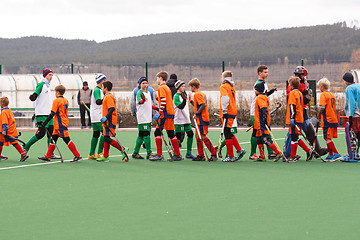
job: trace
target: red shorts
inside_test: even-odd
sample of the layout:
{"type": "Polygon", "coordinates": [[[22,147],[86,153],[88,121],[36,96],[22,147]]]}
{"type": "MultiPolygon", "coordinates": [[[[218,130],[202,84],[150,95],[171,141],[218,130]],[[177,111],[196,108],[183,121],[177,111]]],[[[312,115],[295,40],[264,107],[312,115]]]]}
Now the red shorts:
{"type": "Polygon", "coordinates": [[[338,138],[338,135],[337,128],[329,127],[323,127],[323,133],[324,139],[329,139],[338,138]]]}
{"type": "Polygon", "coordinates": [[[355,133],[359,133],[360,131],[360,117],[356,117],[352,119],[353,125],[352,123],[352,127],[355,133]]]}
{"type": "MultiPolygon", "coordinates": [[[[163,130],[163,129],[168,130],[175,130],[174,119],[172,118],[159,118],[158,121],[160,125],[160,129],[163,130]]],[[[157,125],[156,128],[159,128],[159,125],[157,125]]]]}
{"type": "MultiPolygon", "coordinates": [[[[203,135],[207,135],[208,133],[208,125],[198,125],[198,128],[201,134],[203,135]]],[[[198,132],[196,128],[195,130],[196,136],[198,136],[198,132]]]]}

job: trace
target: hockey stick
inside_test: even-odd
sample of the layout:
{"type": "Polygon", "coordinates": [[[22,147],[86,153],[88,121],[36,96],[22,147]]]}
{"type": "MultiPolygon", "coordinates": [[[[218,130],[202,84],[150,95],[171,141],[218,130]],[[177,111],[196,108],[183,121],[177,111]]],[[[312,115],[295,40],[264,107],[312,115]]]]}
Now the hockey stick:
{"type": "MultiPolygon", "coordinates": [[[[3,136],[8,138],[14,141],[17,141],[21,143],[23,147],[27,144],[23,141],[15,137],[5,134],[3,134],[1,131],[0,134],[2,134],[3,136]]],[[[20,133],[19,136],[21,135],[20,133]]]]}
{"type": "MultiPolygon", "coordinates": [[[[296,130],[297,129],[299,131],[302,136],[306,141],[311,148],[309,151],[309,153],[312,153],[313,152],[318,155],[320,159],[324,162],[327,162],[319,155],[321,154],[318,154],[315,148],[314,149],[310,142],[307,138],[295,123],[296,130]]],[[[309,155],[310,157],[310,154],[309,155]]]]}
{"type": "MultiPolygon", "coordinates": [[[[219,152],[221,147],[221,144],[223,140],[224,130],[225,124],[225,120],[223,120],[222,123],[222,128],[219,138],[217,153],[217,157],[220,158],[219,152]]],[[[220,116],[219,114],[215,113],[213,114],[216,116],[220,116]]]]}
{"type": "MultiPolygon", "coordinates": [[[[283,151],[281,151],[281,149],[277,143],[274,136],[273,135],[270,129],[267,124],[265,124],[266,128],[269,132],[273,140],[273,141],[275,144],[278,150],[280,151],[282,155],[284,161],[285,160],[287,162],[288,162],[287,159],[284,154],[283,151]]],[[[279,159],[275,159],[274,162],[277,162],[278,160],[279,159]]]]}
{"type": "Polygon", "coordinates": [[[40,125],[40,126],[45,128],[46,131],[48,136],[49,136],[50,139],[52,144],[54,145],[57,150],[59,154],[61,159],[61,163],[65,162],[64,161],[64,160],[60,151],[57,145],[52,137],[52,133],[51,135],[48,129],[47,129],[45,125],[44,126],[42,122],[40,125]]]}
{"type": "Polygon", "coordinates": [[[112,135],[112,137],[114,137],[119,145],[121,149],[121,151],[125,157],[125,160],[123,161],[128,162],[129,160],[129,158],[126,152],[126,151],[125,147],[123,147],[118,139],[110,128],[106,122],[106,120],[104,123],[105,127],[109,130],[112,135]]]}
{"type": "Polygon", "coordinates": [[[203,146],[204,151],[206,158],[207,161],[209,161],[209,158],[206,151],[206,147],[203,140],[201,136],[201,134],[199,130],[199,127],[198,126],[195,118],[193,118],[193,119],[195,126],[196,131],[198,134],[198,136],[203,146]]]}
{"type": "Polygon", "coordinates": [[[87,111],[90,112],[90,110],[86,104],[82,101],[81,104],[82,102],[84,106],[87,111]]]}
{"type": "MultiPolygon", "coordinates": [[[[282,105],[281,102],[277,102],[276,104],[278,105],[270,112],[270,116],[271,115],[275,112],[280,108],[281,108],[282,105]]],[[[246,132],[250,131],[253,127],[252,125],[251,127],[249,127],[246,131],[246,132]]]]}
{"type": "Polygon", "coordinates": [[[156,120],[157,126],[158,126],[160,131],[160,135],[166,147],[168,153],[170,157],[170,159],[168,159],[168,161],[173,162],[174,160],[173,156],[169,147],[166,141],[162,132],[162,129],[161,128],[158,120],[156,120]]]}
{"type": "Polygon", "coordinates": [[[317,138],[316,137],[318,132],[319,126],[319,121],[317,121],[316,125],[315,136],[313,144],[310,150],[309,157],[310,158],[305,161],[307,161],[311,160],[313,157],[313,152],[314,154],[313,148],[314,150],[316,146],[316,142],[317,138]]]}

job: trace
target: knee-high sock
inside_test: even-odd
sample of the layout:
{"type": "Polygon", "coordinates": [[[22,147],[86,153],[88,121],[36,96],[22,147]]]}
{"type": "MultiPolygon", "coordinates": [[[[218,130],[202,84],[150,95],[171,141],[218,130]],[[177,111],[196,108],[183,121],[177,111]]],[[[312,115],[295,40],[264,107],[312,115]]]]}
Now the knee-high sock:
{"type": "Polygon", "coordinates": [[[186,154],[189,154],[187,155],[191,154],[192,150],[193,140],[195,138],[191,137],[192,138],[187,137],[187,150],[186,154]]]}
{"type": "Polygon", "coordinates": [[[271,149],[269,145],[266,145],[267,147],[268,154],[272,154],[274,151],[272,148],[271,149]]]}
{"type": "Polygon", "coordinates": [[[309,149],[305,143],[300,139],[298,143],[298,144],[304,151],[308,153],[309,151],[309,149]]]}
{"type": "Polygon", "coordinates": [[[21,155],[25,155],[26,154],[24,150],[20,145],[21,144],[17,143],[13,145],[20,154],[21,155]]]}
{"type": "Polygon", "coordinates": [[[145,136],[143,139],[147,153],[147,157],[148,156],[152,153],[151,146],[151,141],[150,136],[145,136]]]}
{"type": "Polygon", "coordinates": [[[49,159],[50,159],[55,149],[55,145],[52,143],[50,143],[48,147],[47,153],[46,154],[46,158],[49,159]]]}
{"type": "Polygon", "coordinates": [[[100,136],[100,139],[98,147],[98,154],[101,153],[103,153],[104,149],[104,137],[102,136],[100,136]]]}
{"type": "Polygon", "coordinates": [[[257,143],[256,142],[256,137],[252,136],[251,137],[251,151],[250,155],[256,154],[257,143]]]}
{"type": "Polygon", "coordinates": [[[216,150],[213,146],[210,140],[206,137],[205,136],[204,143],[211,153],[211,155],[215,155],[217,154],[216,150]]]}
{"type": "Polygon", "coordinates": [[[114,147],[120,151],[124,151],[123,150],[120,145],[119,145],[117,141],[113,140],[112,140],[110,144],[110,145],[114,147]]]}
{"type": "Polygon", "coordinates": [[[104,158],[108,158],[109,156],[110,143],[104,142],[104,156],[103,154],[104,158]]]}
{"type": "Polygon", "coordinates": [[[0,156],[1,156],[3,148],[3,146],[0,146],[0,156]]]}
{"type": "Polygon", "coordinates": [[[273,143],[268,146],[268,147],[273,150],[273,152],[277,153],[275,154],[280,154],[281,153],[274,143],[273,143]]]}
{"type": "Polygon", "coordinates": [[[201,140],[197,138],[196,140],[197,142],[198,155],[202,157],[204,156],[204,148],[203,144],[201,140]]]}
{"type": "Polygon", "coordinates": [[[28,141],[24,147],[25,149],[29,150],[30,147],[39,140],[36,136],[35,134],[34,137],[33,135],[29,141],[28,141]]]}
{"type": "Polygon", "coordinates": [[[237,152],[240,152],[242,148],[241,147],[236,137],[234,136],[232,136],[232,138],[233,144],[237,152]]]}
{"type": "Polygon", "coordinates": [[[231,158],[234,158],[233,147],[233,140],[231,139],[227,139],[226,138],[225,143],[227,147],[228,156],[231,158]]]}
{"type": "Polygon", "coordinates": [[[91,142],[90,151],[89,155],[91,155],[95,154],[96,147],[98,142],[98,138],[94,137],[92,137],[91,142]]]}
{"type": "Polygon", "coordinates": [[[177,157],[178,156],[180,155],[180,152],[178,140],[176,136],[174,137],[170,140],[174,151],[174,153],[177,157]]]}
{"type": "Polygon", "coordinates": [[[160,156],[162,155],[162,140],[161,136],[156,136],[155,139],[157,151],[157,155],[160,156]]]}
{"type": "Polygon", "coordinates": [[[327,145],[329,152],[330,155],[334,155],[332,154],[334,153],[338,154],[338,152],[333,142],[334,141],[329,141],[331,142],[327,143],[327,145]]]}
{"type": "Polygon", "coordinates": [[[295,144],[295,142],[291,142],[291,157],[294,158],[296,157],[296,154],[298,145],[297,141],[295,144]]]}
{"type": "Polygon", "coordinates": [[[260,155],[260,158],[265,159],[264,146],[263,144],[258,144],[259,151],[260,155]]]}
{"type": "Polygon", "coordinates": [[[135,147],[133,153],[135,155],[139,153],[140,149],[141,146],[144,140],[144,138],[139,136],[138,136],[136,140],[135,147]]]}
{"type": "Polygon", "coordinates": [[[68,145],[68,147],[75,157],[80,157],[80,155],[75,145],[71,140],[67,145],[68,145]]]}

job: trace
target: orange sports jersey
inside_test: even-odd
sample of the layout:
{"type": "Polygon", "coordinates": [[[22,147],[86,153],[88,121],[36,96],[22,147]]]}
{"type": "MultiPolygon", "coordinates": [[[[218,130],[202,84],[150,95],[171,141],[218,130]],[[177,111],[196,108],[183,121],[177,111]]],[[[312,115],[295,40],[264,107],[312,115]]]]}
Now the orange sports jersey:
{"type": "Polygon", "coordinates": [[[108,119],[107,123],[109,126],[110,127],[115,129],[116,127],[117,120],[116,101],[114,96],[110,93],[109,93],[105,95],[103,100],[102,107],[103,110],[102,115],[104,117],[108,114],[108,110],[111,108],[112,108],[116,109],[112,112],[112,115],[108,119]]]}
{"type": "Polygon", "coordinates": [[[1,109],[1,119],[0,129],[2,133],[3,131],[2,125],[5,124],[9,125],[8,126],[7,134],[13,137],[18,137],[18,133],[17,131],[16,124],[14,116],[12,112],[8,107],[5,107],[1,109]]]}
{"type": "Polygon", "coordinates": [[[235,118],[237,113],[237,110],[235,96],[235,91],[236,93],[234,86],[230,85],[232,84],[225,83],[221,85],[220,90],[220,116],[222,119],[223,114],[222,110],[221,99],[222,96],[228,96],[229,98],[229,104],[227,109],[227,113],[229,118],[235,118]]]}
{"type": "Polygon", "coordinates": [[[200,115],[196,118],[197,120],[198,125],[209,125],[209,115],[207,103],[206,96],[203,92],[198,92],[200,91],[194,93],[194,108],[195,114],[200,106],[200,105],[205,103],[206,105],[205,109],[204,109],[200,115]]]}
{"type": "Polygon", "coordinates": [[[336,100],[334,94],[330,92],[322,92],[320,96],[320,100],[319,105],[321,106],[325,106],[325,110],[322,114],[321,121],[321,127],[338,127],[338,121],[336,113],[336,100]]]}
{"type": "Polygon", "coordinates": [[[261,130],[261,133],[264,134],[269,134],[266,128],[265,123],[263,120],[264,118],[263,114],[261,110],[262,108],[266,108],[268,111],[266,124],[269,126],[270,125],[270,121],[269,102],[268,97],[264,94],[260,94],[256,96],[255,106],[254,125],[254,129],[261,130]]]}
{"type": "Polygon", "coordinates": [[[58,96],[53,102],[51,111],[55,113],[54,118],[54,129],[67,130],[68,125],[69,123],[68,114],[68,110],[69,104],[67,99],[62,96],[58,96]]]}
{"type": "Polygon", "coordinates": [[[286,124],[290,124],[291,115],[290,109],[290,105],[294,105],[296,106],[295,121],[297,123],[302,123],[304,122],[303,111],[303,96],[301,92],[299,90],[295,89],[289,93],[289,94],[287,106],[286,123],[286,124]]]}
{"type": "Polygon", "coordinates": [[[172,98],[172,96],[170,88],[164,83],[160,85],[160,86],[158,89],[158,97],[160,118],[174,118],[175,113],[174,106],[172,98]]]}

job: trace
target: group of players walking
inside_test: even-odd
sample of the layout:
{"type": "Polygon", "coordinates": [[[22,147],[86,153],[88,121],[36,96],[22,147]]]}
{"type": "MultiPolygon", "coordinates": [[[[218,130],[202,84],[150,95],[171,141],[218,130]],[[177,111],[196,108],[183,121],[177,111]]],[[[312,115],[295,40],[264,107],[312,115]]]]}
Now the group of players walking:
{"type": "MultiPolygon", "coordinates": [[[[221,78],[219,116],[222,121],[222,131],[218,146],[214,147],[207,135],[210,120],[206,96],[200,89],[200,80],[195,78],[188,82],[192,94],[187,94],[185,90],[186,82],[178,80],[175,74],[171,75],[168,81],[168,72],[162,71],[155,75],[159,86],[157,91],[148,86],[148,80],[145,76],[140,78],[131,98],[130,106],[137,119],[139,132],[132,155],[133,159],[145,159],[139,154],[142,144],[146,149],[146,158],[152,161],[163,160],[163,142],[170,156],[170,161],[184,160],[180,153],[180,147],[187,134],[186,151],[185,157],[194,161],[215,161],[222,157],[222,162],[235,162],[242,158],[246,152],[240,145],[235,135],[237,131],[237,112],[234,82],[230,71],[223,72],[221,78]],[[152,153],[150,136],[153,119],[156,123],[155,137],[156,149],[156,154],[152,153]],[[194,135],[196,140],[197,156],[192,155],[194,135]],[[189,104],[194,105],[194,116],[190,117],[189,104]],[[221,151],[226,145],[227,153],[223,158],[221,151]],[[204,146],[210,151],[210,158],[206,152],[204,146]],[[164,129],[167,134],[167,141],[163,134],[164,129]],[[195,127],[195,135],[191,128],[195,127]]],[[[249,159],[256,161],[265,161],[264,144],[268,150],[268,159],[296,162],[301,157],[296,154],[298,145],[307,153],[307,161],[314,156],[319,157],[329,153],[323,161],[334,161],[342,159],[332,140],[338,136],[337,132],[338,124],[336,112],[336,100],[333,94],[329,91],[330,81],[325,78],[318,81],[319,88],[321,92],[319,104],[320,108],[317,117],[320,121],[327,147],[321,149],[314,126],[310,121],[306,106],[310,100],[312,95],[307,82],[307,71],[303,66],[298,66],[288,81],[286,123],[290,126],[283,151],[274,143],[270,127],[271,120],[268,96],[277,90],[276,88],[269,90],[265,81],[268,76],[269,67],[262,65],[257,68],[259,79],[254,86],[254,96],[251,108],[251,118],[253,125],[253,132],[251,138],[251,150],[249,159]],[[303,135],[310,148],[298,136],[303,135]],[[260,154],[256,154],[257,147],[260,154]]],[[[37,85],[34,93],[30,95],[29,99],[35,102],[35,113],[38,129],[36,133],[23,147],[19,145],[18,133],[14,116],[8,106],[9,102],[7,97],[0,97],[1,113],[0,156],[4,146],[12,144],[21,155],[20,161],[26,161],[30,147],[47,134],[49,146],[46,155],[38,158],[44,161],[60,158],[53,154],[60,136],[74,155],[73,163],[82,159],[74,144],[69,137],[68,126],[68,112],[69,104],[64,95],[66,88],[62,84],[55,87],[55,100],[51,101],[50,85],[53,74],[52,70],[48,68],[43,70],[43,81],[37,85]]],[[[91,97],[90,109],[93,133],[88,159],[103,162],[109,162],[109,148],[112,146],[123,152],[128,161],[127,149],[121,145],[115,136],[115,131],[117,119],[116,102],[115,97],[111,94],[112,84],[103,74],[97,74],[95,80],[97,85],[93,91],[91,97]]],[[[360,85],[354,82],[353,75],[349,72],[342,77],[347,86],[345,110],[357,138],[360,139],[360,112],[358,107],[360,99],[360,85]]],[[[4,155],[0,159],[8,159],[4,155]]]]}

